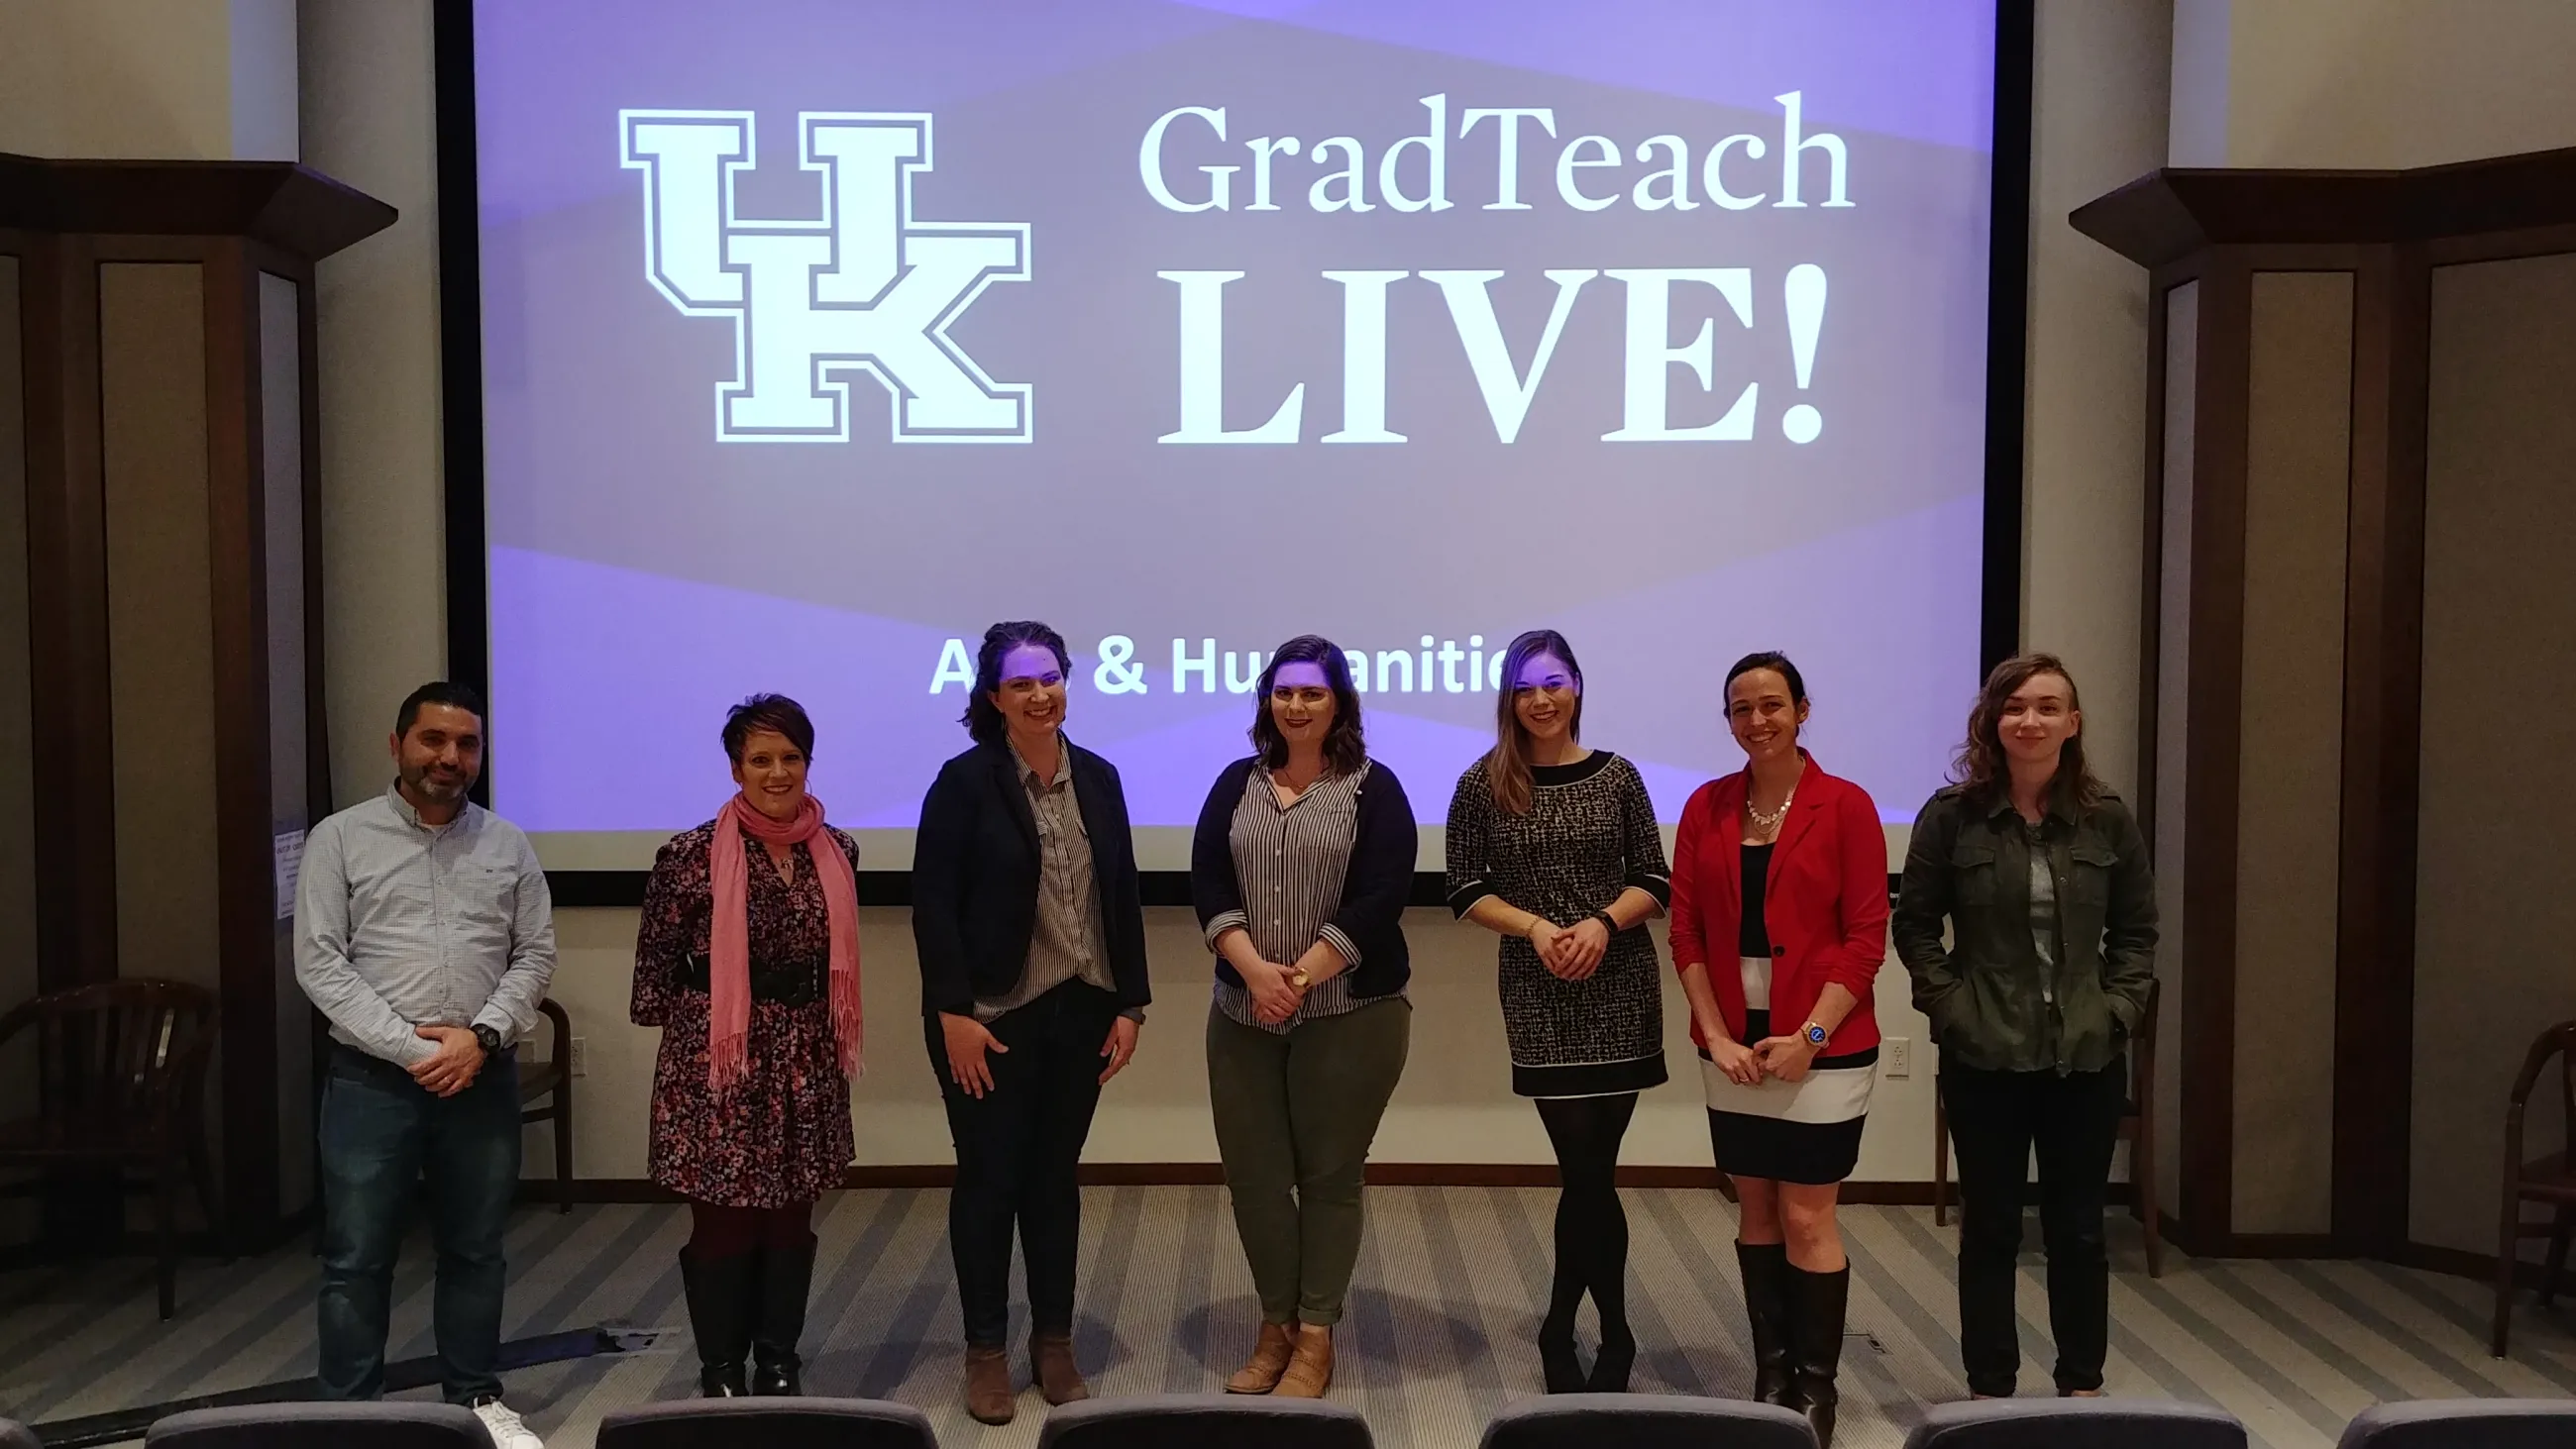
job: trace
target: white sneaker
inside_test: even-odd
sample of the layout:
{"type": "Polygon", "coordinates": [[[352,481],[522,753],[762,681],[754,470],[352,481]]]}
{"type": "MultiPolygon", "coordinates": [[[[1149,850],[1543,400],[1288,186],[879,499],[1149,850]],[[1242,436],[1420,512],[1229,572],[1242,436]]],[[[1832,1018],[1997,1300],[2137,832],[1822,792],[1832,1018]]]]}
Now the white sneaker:
{"type": "Polygon", "coordinates": [[[520,1415],[506,1406],[498,1397],[484,1399],[473,1405],[473,1411],[486,1428],[496,1449],[546,1449],[543,1441],[526,1427],[520,1415]]]}

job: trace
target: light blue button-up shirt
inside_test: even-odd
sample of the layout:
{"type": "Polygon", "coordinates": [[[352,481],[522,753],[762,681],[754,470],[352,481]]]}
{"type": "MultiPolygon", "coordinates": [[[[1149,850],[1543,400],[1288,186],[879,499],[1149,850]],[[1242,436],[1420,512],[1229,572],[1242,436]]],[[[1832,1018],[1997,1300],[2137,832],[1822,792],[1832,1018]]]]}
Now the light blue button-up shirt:
{"type": "Polygon", "coordinates": [[[447,826],[426,825],[394,786],[383,795],[330,816],[310,831],[302,860],[295,931],[297,981],[329,1021],[333,1039],[406,1067],[434,1055],[436,1044],[415,1034],[419,1025],[491,1026],[507,1044],[535,1027],[556,961],[550,893],[536,852],[518,827],[469,802],[447,826]]]}

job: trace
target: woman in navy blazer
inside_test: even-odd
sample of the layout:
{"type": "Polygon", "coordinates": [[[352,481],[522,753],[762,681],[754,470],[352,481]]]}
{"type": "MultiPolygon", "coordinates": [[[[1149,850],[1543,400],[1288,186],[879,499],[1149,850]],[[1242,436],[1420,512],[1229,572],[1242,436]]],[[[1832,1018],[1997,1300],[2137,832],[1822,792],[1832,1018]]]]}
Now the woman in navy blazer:
{"type": "Polygon", "coordinates": [[[1756,1360],[1755,1398],[1804,1409],[1824,1449],[1831,1447],[1850,1271],[1835,1218],[1839,1184],[1855,1166],[1879,1050],[1872,987],[1887,953],[1888,861],[1880,813],[1859,785],[1827,774],[1797,741],[1810,709],[1798,669],[1783,655],[1760,652],[1735,664],[1724,687],[1732,733],[1747,757],[1746,769],[1703,784],[1686,805],[1677,830],[1671,911],[1672,956],[1689,998],[1717,1167],[1734,1181],[1741,1209],[1738,1248],[1756,1360]]]}
{"type": "Polygon", "coordinates": [[[1068,655],[1062,637],[1041,623],[1015,621],[986,631],[966,723],[977,744],[946,763],[923,803],[912,877],[912,916],[922,977],[926,1046],[940,1081],[959,1166],[948,1217],[965,1325],[967,1406],[980,1423],[1008,1423],[1014,1403],[1006,1352],[1008,1276],[1016,1225],[1029,1289],[1032,1374],[1050,1404],[1089,1397],[1071,1350],[1080,1197],[1075,1173],[1102,1088],[1133,1055],[1149,994],[1139,888],[1126,803],[1116,769],[1062,735],[1068,655]]]}
{"type": "Polygon", "coordinates": [[[1222,771],[1201,813],[1193,842],[1191,890],[1217,975],[1207,1027],[1207,1059],[1214,1124],[1239,1233],[1261,1302],[1262,1324],[1250,1361],[1225,1385],[1229,1392],[1318,1398],[1331,1382],[1333,1341],[1362,1239],[1361,1187],[1368,1150],[1410,1048],[1409,957],[1399,918],[1412,884],[1419,831],[1397,776],[1365,753],[1358,696],[1339,648],[1311,634],[1282,644],[1261,676],[1251,737],[1257,752],[1222,771]]]}

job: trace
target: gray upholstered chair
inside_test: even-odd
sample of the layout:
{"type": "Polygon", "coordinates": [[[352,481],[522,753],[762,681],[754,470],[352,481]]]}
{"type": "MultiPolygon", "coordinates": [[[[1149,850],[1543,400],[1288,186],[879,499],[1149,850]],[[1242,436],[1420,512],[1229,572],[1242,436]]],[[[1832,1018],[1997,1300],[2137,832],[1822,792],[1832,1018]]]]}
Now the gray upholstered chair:
{"type": "Polygon", "coordinates": [[[1597,1449],[1605,1444],[1634,1449],[1816,1449],[1814,1434],[1802,1413],[1750,1401],[1620,1393],[1563,1395],[1523,1400],[1494,1417],[1483,1434],[1482,1449],[1597,1449]]]}
{"type": "Polygon", "coordinates": [[[40,1449],[40,1442],[30,1429],[14,1420],[0,1417],[0,1449],[40,1449]]]}
{"type": "Polygon", "coordinates": [[[2167,1401],[2103,1398],[2032,1400],[2001,1400],[1947,1404],[1933,1408],[1905,1439],[1905,1449],[2060,1449],[2073,1444],[2088,1449],[2247,1449],[2248,1437],[2242,1423],[2219,1409],[2167,1401]]]}
{"type": "Polygon", "coordinates": [[[938,1449],[930,1421],[920,1410],[882,1401],[815,1397],[688,1400],[660,1403],[606,1415],[597,1430],[596,1449],[734,1449],[755,1445],[762,1449],[938,1449]]]}
{"type": "Polygon", "coordinates": [[[2377,1405],[2354,1418],[2341,1437],[2339,1449],[2563,1449],[2576,1442],[2576,1400],[2430,1400],[2377,1405]]]}
{"type": "Polygon", "coordinates": [[[145,1438],[146,1449],[343,1449],[361,1441],[370,1449],[493,1449],[490,1433],[470,1410],[454,1405],[407,1402],[335,1402],[331,1403],[286,1403],[190,1411],[166,1417],[153,1425],[145,1438]]]}
{"type": "Polygon", "coordinates": [[[1208,1449],[1212,1444],[1231,1449],[1374,1449],[1369,1429],[1357,1409],[1326,1401],[1212,1394],[1081,1401],[1051,1410],[1040,1434],[1038,1449],[1208,1449]]]}

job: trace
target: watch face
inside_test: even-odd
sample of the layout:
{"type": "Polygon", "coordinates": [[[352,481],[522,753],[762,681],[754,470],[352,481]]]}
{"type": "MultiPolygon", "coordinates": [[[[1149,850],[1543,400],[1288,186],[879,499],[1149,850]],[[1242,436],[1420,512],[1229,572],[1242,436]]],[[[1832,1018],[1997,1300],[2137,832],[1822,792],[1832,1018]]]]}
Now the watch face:
{"type": "Polygon", "coordinates": [[[1805,1034],[1807,1039],[1811,1044],[1822,1045],[1827,1039],[1827,1034],[1821,1027],[1809,1026],[1805,1034]]]}

